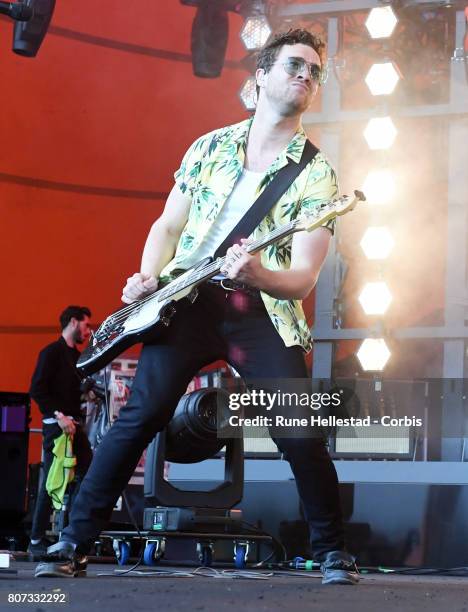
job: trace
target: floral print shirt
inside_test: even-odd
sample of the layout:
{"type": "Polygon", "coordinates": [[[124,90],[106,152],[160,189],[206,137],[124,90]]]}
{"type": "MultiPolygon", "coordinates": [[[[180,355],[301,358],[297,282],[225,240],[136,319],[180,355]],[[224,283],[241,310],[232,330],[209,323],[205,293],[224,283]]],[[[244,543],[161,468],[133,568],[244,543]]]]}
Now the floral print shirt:
{"type": "MultiPolygon", "coordinates": [[[[173,270],[184,268],[183,262],[199,245],[232,191],[243,170],[247,139],[252,119],[248,119],[240,123],[219,129],[202,136],[191,145],[174,177],[182,193],[189,195],[192,201],[188,219],[180,237],[174,258],[162,271],[160,276],[163,281],[171,280],[173,270]]],[[[294,181],[251,235],[256,240],[276,228],[293,220],[303,212],[311,210],[322,202],[336,197],[338,191],[336,173],[320,151],[294,181]]],[[[300,300],[280,300],[260,292],[267,311],[286,346],[301,345],[306,352],[311,349],[312,341],[300,300]]],[[[256,198],[280,169],[288,163],[288,158],[298,163],[301,157],[306,139],[305,133],[301,127],[266,172],[257,189],[256,198]]],[[[277,243],[269,246],[261,252],[262,265],[272,270],[282,270],[290,268],[292,235],[277,243]]],[[[333,222],[327,222],[326,226],[333,232],[333,222]]]]}

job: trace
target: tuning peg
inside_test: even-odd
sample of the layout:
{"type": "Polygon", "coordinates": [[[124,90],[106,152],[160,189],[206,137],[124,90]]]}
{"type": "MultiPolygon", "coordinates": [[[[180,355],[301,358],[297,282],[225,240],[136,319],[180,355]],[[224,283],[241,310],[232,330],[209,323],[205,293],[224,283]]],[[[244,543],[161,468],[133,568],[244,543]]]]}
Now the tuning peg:
{"type": "Polygon", "coordinates": [[[354,195],[361,201],[366,201],[366,198],[363,192],[359,190],[354,190],[354,195]]]}

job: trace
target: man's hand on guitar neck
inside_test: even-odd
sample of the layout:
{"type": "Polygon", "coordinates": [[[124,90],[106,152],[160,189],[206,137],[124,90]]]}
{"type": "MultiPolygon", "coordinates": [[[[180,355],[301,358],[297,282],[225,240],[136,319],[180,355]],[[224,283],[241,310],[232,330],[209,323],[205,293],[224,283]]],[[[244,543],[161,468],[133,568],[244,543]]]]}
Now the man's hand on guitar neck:
{"type": "Polygon", "coordinates": [[[125,303],[129,304],[139,300],[155,291],[158,286],[158,281],[155,277],[148,274],[140,273],[136,273],[126,280],[128,281],[123,289],[121,300],[125,303]]]}
{"type": "Polygon", "coordinates": [[[258,287],[259,282],[262,278],[262,274],[265,270],[260,261],[260,254],[251,255],[246,251],[250,241],[249,239],[241,239],[241,244],[235,244],[227,250],[224,263],[220,270],[227,278],[258,287]]]}
{"type": "Polygon", "coordinates": [[[229,278],[255,287],[275,298],[283,300],[304,300],[314,287],[327,253],[331,234],[327,228],[319,227],[310,233],[300,232],[295,234],[292,243],[290,268],[282,270],[272,270],[263,266],[258,254],[253,256],[247,252],[249,240],[242,239],[240,245],[236,244],[227,250],[225,261],[220,271],[229,278]]]}

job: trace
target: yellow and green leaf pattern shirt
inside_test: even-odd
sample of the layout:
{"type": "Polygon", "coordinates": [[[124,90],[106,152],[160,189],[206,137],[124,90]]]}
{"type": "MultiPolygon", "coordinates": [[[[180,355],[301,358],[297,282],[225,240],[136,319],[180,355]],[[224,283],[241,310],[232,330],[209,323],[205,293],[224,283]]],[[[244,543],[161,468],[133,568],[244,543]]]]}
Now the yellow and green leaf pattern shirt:
{"type": "MultiPolygon", "coordinates": [[[[160,276],[163,281],[170,279],[172,270],[184,268],[183,261],[197,248],[232,191],[236,182],[243,170],[247,138],[252,118],[239,123],[216,130],[197,139],[188,150],[174,176],[181,191],[193,198],[188,220],[180,237],[174,258],[162,271],[160,276]]],[[[309,211],[324,201],[334,198],[338,191],[336,174],[320,151],[295,180],[252,234],[252,239],[257,239],[276,228],[293,220],[302,212],[309,211]]],[[[300,300],[280,300],[262,292],[261,295],[270,318],[286,346],[300,345],[307,351],[311,350],[312,342],[300,300]]],[[[302,127],[266,172],[257,190],[256,198],[280,169],[287,164],[289,158],[298,163],[301,157],[306,138],[302,127]]],[[[261,261],[265,267],[274,270],[288,269],[290,265],[292,240],[291,236],[278,243],[274,244],[261,251],[261,261]]],[[[333,223],[327,223],[328,228],[333,229],[333,223]]]]}

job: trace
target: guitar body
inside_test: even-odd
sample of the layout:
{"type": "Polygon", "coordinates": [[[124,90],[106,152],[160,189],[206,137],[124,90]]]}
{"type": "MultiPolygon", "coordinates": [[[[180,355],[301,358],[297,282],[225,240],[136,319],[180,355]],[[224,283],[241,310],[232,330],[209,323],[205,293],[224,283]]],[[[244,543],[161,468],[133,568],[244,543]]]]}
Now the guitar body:
{"type": "Polygon", "coordinates": [[[100,370],[128,348],[149,338],[153,341],[157,341],[158,330],[163,330],[170,324],[170,320],[175,313],[177,301],[186,297],[193,302],[197,295],[197,289],[188,289],[177,294],[170,299],[159,301],[155,299],[144,302],[139,308],[128,311],[126,307],[122,308],[111,315],[103,322],[98,331],[81,354],[78,360],[77,367],[84,375],[90,375],[100,370]]]}

